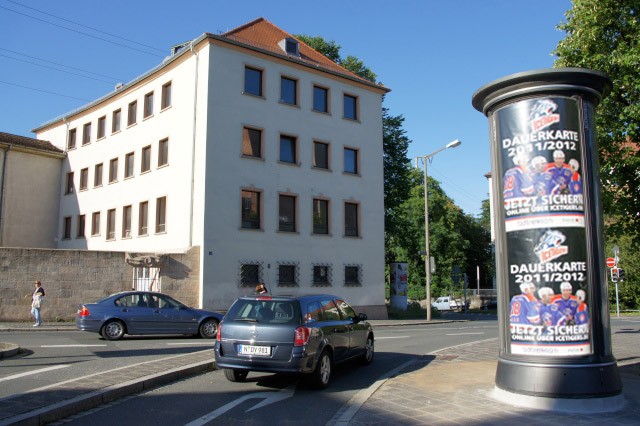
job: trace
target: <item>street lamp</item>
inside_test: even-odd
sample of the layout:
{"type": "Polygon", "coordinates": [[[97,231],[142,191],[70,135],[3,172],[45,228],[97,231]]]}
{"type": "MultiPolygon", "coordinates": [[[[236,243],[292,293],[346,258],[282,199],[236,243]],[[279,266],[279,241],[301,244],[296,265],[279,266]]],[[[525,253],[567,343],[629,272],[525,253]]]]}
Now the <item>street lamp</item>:
{"type": "Polygon", "coordinates": [[[422,159],[423,163],[424,183],[425,215],[425,263],[426,283],[425,287],[426,293],[426,302],[427,320],[431,321],[431,275],[430,260],[429,235],[428,210],[428,191],[427,182],[428,178],[427,171],[427,160],[428,160],[440,152],[448,148],[455,148],[461,144],[460,140],[457,139],[450,142],[445,146],[434,152],[428,155],[416,157],[416,169],[418,166],[418,159],[422,159]]]}

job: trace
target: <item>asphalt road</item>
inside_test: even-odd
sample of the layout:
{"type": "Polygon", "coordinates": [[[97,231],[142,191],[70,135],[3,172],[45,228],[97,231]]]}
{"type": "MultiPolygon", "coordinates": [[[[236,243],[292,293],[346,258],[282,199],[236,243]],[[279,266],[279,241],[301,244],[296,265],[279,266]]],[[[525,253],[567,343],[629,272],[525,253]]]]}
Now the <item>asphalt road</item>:
{"type": "MultiPolygon", "coordinates": [[[[422,355],[450,346],[497,337],[497,321],[478,321],[474,322],[376,328],[376,354],[373,364],[361,367],[357,362],[340,365],[335,370],[333,379],[328,389],[321,391],[311,389],[297,377],[257,373],[251,373],[245,383],[232,383],[227,381],[221,371],[214,371],[179,381],[163,387],[121,399],[110,404],[65,419],[63,424],[113,425],[116,419],[118,424],[132,424],[149,423],[161,425],[244,424],[274,424],[274,418],[278,418],[278,424],[297,424],[324,425],[352,398],[365,392],[386,374],[398,367],[422,355]]],[[[153,340],[158,351],[162,350],[164,344],[182,340],[186,342],[192,339],[161,339],[153,340]]],[[[116,342],[116,344],[152,345],[152,341],[146,340],[116,342]]],[[[82,348],[99,353],[100,349],[82,348]]],[[[87,362],[99,362],[95,359],[87,362]]]]}
{"type": "Polygon", "coordinates": [[[3,360],[0,369],[0,398],[95,373],[124,367],[131,368],[144,368],[143,363],[167,357],[194,352],[213,347],[215,341],[181,336],[126,336],[123,340],[112,342],[101,339],[99,334],[75,331],[53,331],[49,332],[18,332],[4,333],[0,338],[19,345],[23,351],[23,355],[3,360]]]}

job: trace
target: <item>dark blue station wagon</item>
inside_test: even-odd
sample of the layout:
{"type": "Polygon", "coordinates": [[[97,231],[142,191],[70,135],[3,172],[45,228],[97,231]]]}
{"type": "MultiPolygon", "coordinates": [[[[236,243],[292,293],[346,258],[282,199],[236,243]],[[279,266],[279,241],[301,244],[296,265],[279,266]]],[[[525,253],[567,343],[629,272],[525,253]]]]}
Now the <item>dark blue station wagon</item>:
{"type": "Polygon", "coordinates": [[[215,350],[216,366],[224,370],[225,377],[232,382],[244,381],[250,371],[281,373],[303,373],[315,388],[325,388],[330,382],[333,364],[356,358],[364,364],[370,364],[374,355],[374,334],[365,314],[357,314],[351,306],[340,297],[326,295],[282,295],[278,296],[260,295],[239,298],[232,305],[218,328],[215,350]]]}

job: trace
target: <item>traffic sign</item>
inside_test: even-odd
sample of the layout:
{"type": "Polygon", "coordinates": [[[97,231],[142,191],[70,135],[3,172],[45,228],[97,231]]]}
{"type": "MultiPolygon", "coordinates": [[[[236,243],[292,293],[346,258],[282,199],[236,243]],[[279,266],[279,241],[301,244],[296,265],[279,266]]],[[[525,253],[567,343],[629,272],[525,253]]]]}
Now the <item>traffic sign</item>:
{"type": "Polygon", "coordinates": [[[612,268],[616,266],[616,262],[614,258],[609,257],[608,259],[607,257],[606,263],[607,267],[608,267],[612,268]]]}

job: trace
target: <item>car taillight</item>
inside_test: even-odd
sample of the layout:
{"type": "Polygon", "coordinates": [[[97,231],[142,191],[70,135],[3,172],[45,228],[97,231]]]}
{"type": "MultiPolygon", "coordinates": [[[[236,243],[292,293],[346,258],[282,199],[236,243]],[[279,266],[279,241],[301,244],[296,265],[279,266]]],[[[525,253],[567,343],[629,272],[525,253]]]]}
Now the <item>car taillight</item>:
{"type": "Polygon", "coordinates": [[[84,306],[82,306],[82,307],[78,312],[78,316],[83,317],[89,316],[90,314],[89,310],[84,306]]]}
{"type": "Polygon", "coordinates": [[[216,335],[216,339],[219,343],[221,340],[221,336],[222,324],[219,324],[218,327],[216,335]]]}
{"type": "Polygon", "coordinates": [[[295,331],[294,346],[298,347],[299,346],[304,346],[308,342],[310,335],[310,329],[306,327],[302,326],[299,326],[295,331]]]}

